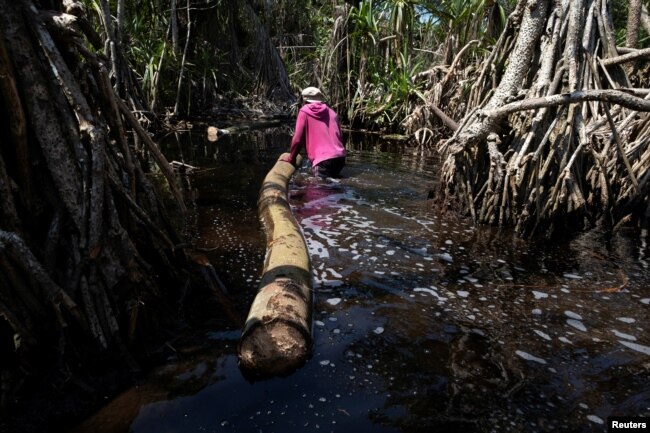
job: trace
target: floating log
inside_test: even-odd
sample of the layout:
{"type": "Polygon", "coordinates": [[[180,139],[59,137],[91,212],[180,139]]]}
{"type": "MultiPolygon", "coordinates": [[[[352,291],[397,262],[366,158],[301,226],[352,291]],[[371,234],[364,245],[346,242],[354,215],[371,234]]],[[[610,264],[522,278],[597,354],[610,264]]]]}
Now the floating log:
{"type": "Polygon", "coordinates": [[[275,127],[282,125],[284,120],[280,119],[273,119],[271,120],[255,122],[239,125],[235,125],[224,128],[218,128],[214,126],[208,126],[207,133],[208,140],[212,142],[216,141],[225,135],[230,135],[249,131],[257,129],[261,129],[275,127]]]}
{"type": "Polygon", "coordinates": [[[245,373],[256,378],[289,374],[303,364],[310,355],[312,344],[312,317],[313,303],[311,266],[306,243],[302,231],[293,216],[287,198],[287,185],[295,169],[293,165],[279,159],[264,179],[258,202],[258,211],[267,236],[267,252],[259,290],[253,302],[242,333],[239,346],[239,356],[240,366],[245,373]]]}

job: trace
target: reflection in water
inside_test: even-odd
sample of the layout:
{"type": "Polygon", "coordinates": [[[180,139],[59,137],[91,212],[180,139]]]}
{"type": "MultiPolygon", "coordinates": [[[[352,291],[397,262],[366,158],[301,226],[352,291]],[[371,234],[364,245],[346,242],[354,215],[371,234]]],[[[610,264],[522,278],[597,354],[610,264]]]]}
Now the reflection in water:
{"type": "MultiPolygon", "coordinates": [[[[646,327],[650,300],[647,248],[631,234],[609,238],[594,232],[553,244],[523,241],[489,228],[475,228],[460,219],[434,212],[427,205],[426,194],[435,178],[435,160],[410,156],[400,148],[351,141],[348,162],[341,179],[327,181],[312,179],[306,170],[297,174],[290,188],[291,203],[310,247],[316,290],[314,358],[292,376],[254,383],[245,382],[236,365],[235,347],[240,330],[211,325],[198,345],[184,347],[141,385],[116,398],[77,431],[118,432],[262,431],[405,432],[603,431],[608,415],[650,415],[650,341],[646,327]]],[[[256,202],[260,182],[280,152],[288,148],[290,135],[250,135],[242,141],[182,144],[184,162],[206,168],[190,180],[199,197],[195,229],[196,243],[214,250],[210,257],[228,286],[237,307],[244,315],[256,291],[264,253],[264,237],[257,221],[256,202]]],[[[166,150],[169,155],[179,155],[172,144],[166,150]]]]}

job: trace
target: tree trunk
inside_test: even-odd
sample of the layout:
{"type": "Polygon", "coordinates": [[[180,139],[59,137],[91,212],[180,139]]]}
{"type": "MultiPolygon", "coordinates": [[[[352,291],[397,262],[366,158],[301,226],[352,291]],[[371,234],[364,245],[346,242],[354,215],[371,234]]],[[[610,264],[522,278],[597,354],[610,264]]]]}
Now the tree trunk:
{"type": "Polygon", "coordinates": [[[171,29],[172,49],[175,54],[179,53],[179,33],[178,26],[177,5],[176,0],[171,0],[171,16],[170,21],[171,29]]]}
{"type": "MultiPolygon", "coordinates": [[[[175,116],[179,114],[179,108],[183,81],[186,64],[187,53],[190,41],[192,22],[191,23],[190,6],[190,0],[187,0],[187,31],[179,75],[178,82],[176,100],[173,113],[175,116]]],[[[191,97],[188,93],[188,99],[191,97]]],[[[189,112],[185,114],[189,115],[189,112]]]]}
{"type": "MultiPolygon", "coordinates": [[[[96,55],[88,50],[78,23],[84,16],[71,0],[65,0],[68,11],[74,10],[78,19],[65,20],[66,29],[45,24],[57,12],[40,12],[31,0],[0,0],[0,116],[0,263],[0,326],[9,327],[14,339],[0,341],[0,351],[18,359],[13,369],[0,371],[3,392],[11,393],[11,383],[19,383],[25,376],[38,377],[41,366],[57,370],[71,384],[80,383],[76,377],[80,370],[93,370],[84,362],[104,356],[120,359],[114,369],[138,368],[131,354],[144,353],[160,343],[165,327],[173,323],[176,289],[187,279],[185,255],[175,246],[180,243],[160,200],[124,133],[128,126],[140,126],[111,86],[108,70],[96,55]]],[[[172,193],[182,200],[167,161],[143,130],[135,132],[146,137],[160,169],[168,179],[172,193]]]]}
{"type": "Polygon", "coordinates": [[[629,0],[627,26],[626,47],[632,48],[636,48],[638,43],[640,22],[641,22],[642,4],[642,0],[629,0]]]}
{"type": "Polygon", "coordinates": [[[294,100],[295,97],[291,89],[287,72],[281,57],[277,49],[270,38],[268,30],[265,24],[257,15],[252,5],[250,0],[237,2],[238,9],[240,6],[243,19],[247,21],[247,25],[250,30],[251,43],[255,57],[255,69],[258,76],[258,84],[261,90],[272,100],[294,100]]]}
{"type": "Polygon", "coordinates": [[[647,34],[650,34],[650,14],[648,11],[647,7],[642,3],[641,4],[641,16],[640,20],[643,27],[647,34]]]}

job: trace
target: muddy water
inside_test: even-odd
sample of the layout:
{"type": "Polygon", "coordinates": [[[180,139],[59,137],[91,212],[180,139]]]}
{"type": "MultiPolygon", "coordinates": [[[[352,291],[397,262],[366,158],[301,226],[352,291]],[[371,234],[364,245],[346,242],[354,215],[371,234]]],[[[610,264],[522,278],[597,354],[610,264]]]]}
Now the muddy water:
{"type": "MultiPolygon", "coordinates": [[[[647,323],[650,307],[648,249],[636,232],[624,232],[612,238],[594,232],[554,243],[528,242],[436,212],[427,200],[427,191],[435,180],[435,159],[411,155],[405,148],[351,138],[347,145],[351,153],[341,180],[313,180],[305,169],[296,174],[289,191],[295,216],[302,226],[311,254],[315,286],[314,356],[302,369],[287,377],[252,383],[242,377],[235,358],[239,328],[218,319],[206,322],[192,345],[178,346],[166,365],[109,403],[76,431],[123,432],[485,432],[525,431],[602,432],[609,415],[650,415],[650,336],[647,323]]],[[[209,255],[229,289],[234,308],[244,317],[257,288],[265,247],[256,212],[257,192],[262,179],[290,138],[286,134],[270,131],[207,144],[199,135],[186,135],[179,141],[167,140],[168,156],[202,168],[188,179],[198,204],[187,228],[199,246],[213,249],[209,255]]]]}

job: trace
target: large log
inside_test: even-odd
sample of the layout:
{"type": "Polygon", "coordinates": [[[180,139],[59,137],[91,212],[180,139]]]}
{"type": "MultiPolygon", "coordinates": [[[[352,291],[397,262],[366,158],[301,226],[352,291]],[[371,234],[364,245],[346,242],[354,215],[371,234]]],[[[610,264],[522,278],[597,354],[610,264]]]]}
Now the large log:
{"type": "Polygon", "coordinates": [[[265,377],[288,374],[303,364],[310,355],[312,344],[312,317],[313,303],[311,266],[305,240],[302,231],[293,216],[287,198],[287,185],[295,169],[293,165],[279,159],[267,175],[261,189],[258,204],[259,215],[265,229],[267,238],[267,252],[259,290],[253,302],[240,339],[239,352],[240,367],[246,374],[256,377],[265,377]]]}

